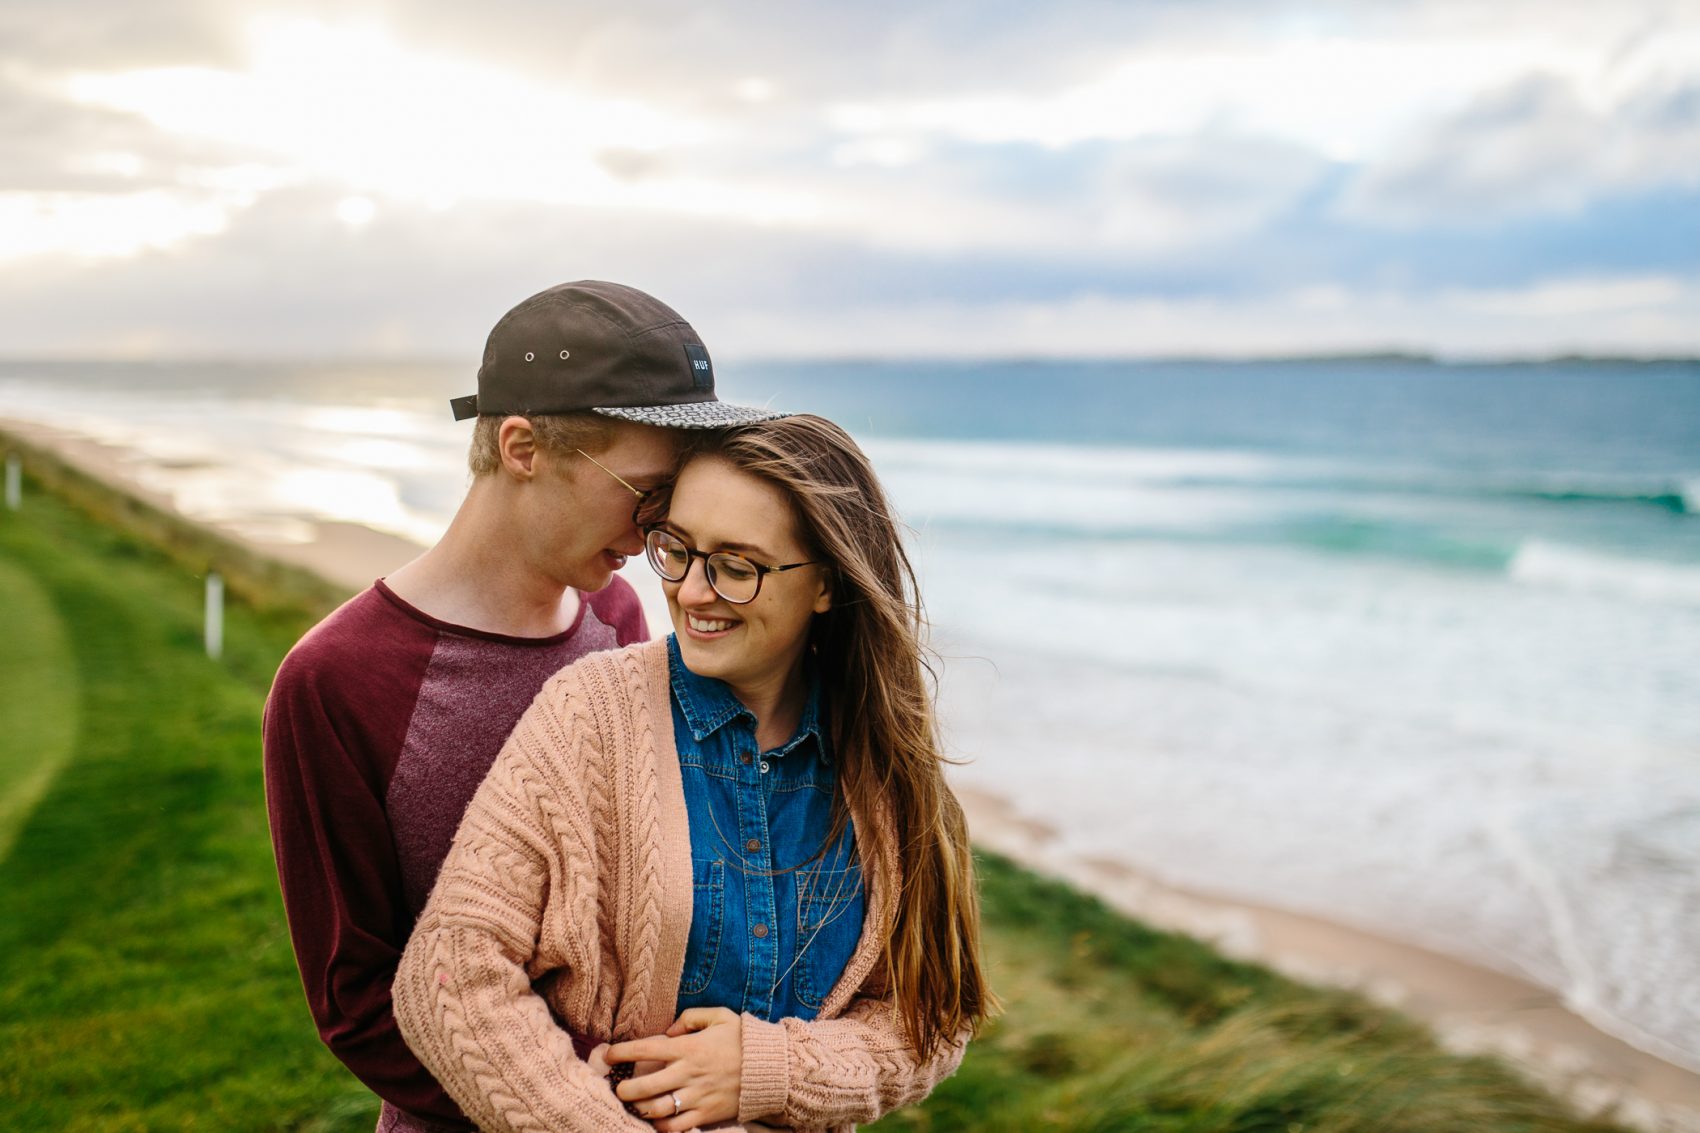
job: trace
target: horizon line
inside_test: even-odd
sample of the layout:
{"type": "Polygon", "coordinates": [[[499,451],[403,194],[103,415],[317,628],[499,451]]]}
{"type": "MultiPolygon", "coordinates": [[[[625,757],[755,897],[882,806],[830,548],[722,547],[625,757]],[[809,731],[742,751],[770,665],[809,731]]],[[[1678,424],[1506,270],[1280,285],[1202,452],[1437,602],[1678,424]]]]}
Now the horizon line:
{"type": "MultiPolygon", "coordinates": [[[[1146,364],[1251,364],[1379,362],[1426,365],[1700,364],[1700,354],[1566,351],[1484,353],[1381,349],[1250,353],[1169,352],[1165,353],[1048,354],[1016,352],[994,354],[913,352],[887,354],[758,352],[723,355],[723,361],[734,359],[741,363],[792,363],[864,365],[929,363],[1003,365],[1072,363],[1089,364],[1135,363],[1146,364]]],[[[240,357],[216,351],[134,354],[115,352],[0,352],[0,364],[175,364],[249,366],[283,364],[466,365],[476,373],[477,361],[448,353],[280,352],[240,357]]]]}

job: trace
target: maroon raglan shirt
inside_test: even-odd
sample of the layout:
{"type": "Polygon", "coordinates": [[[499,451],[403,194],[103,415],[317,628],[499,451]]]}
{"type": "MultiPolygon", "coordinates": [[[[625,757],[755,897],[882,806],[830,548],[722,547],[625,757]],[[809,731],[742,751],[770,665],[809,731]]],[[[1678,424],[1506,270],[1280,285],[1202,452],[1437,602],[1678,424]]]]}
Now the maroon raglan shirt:
{"type": "Polygon", "coordinates": [[[283,660],[267,702],[264,723],[264,760],[268,813],[287,918],[309,1006],[323,1041],[385,1104],[380,1129],[472,1129],[471,1124],[405,1045],[392,1016],[391,986],[399,958],[467,805],[515,724],[549,676],[585,654],[648,638],[637,594],[617,577],[608,588],[586,597],[575,625],[555,637],[518,639],[439,622],[401,600],[382,581],[351,599],[308,633],[283,660]]]}

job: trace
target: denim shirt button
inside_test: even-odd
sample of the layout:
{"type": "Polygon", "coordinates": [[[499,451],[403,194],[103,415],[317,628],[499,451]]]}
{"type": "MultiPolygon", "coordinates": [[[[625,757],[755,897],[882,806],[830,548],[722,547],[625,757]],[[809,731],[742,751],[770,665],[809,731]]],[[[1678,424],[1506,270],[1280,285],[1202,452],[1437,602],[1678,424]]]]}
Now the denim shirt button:
{"type": "Polygon", "coordinates": [[[742,752],[739,757],[742,764],[749,765],[753,762],[753,755],[749,752],[742,752]]]}
{"type": "Polygon", "coordinates": [[[761,847],[761,843],[759,839],[755,838],[749,838],[746,843],[746,850],[752,852],[758,851],[761,847]]]}
{"type": "Polygon", "coordinates": [[[770,765],[767,760],[763,760],[760,764],[760,771],[764,774],[770,770],[770,765]]]}
{"type": "Polygon", "coordinates": [[[752,927],[752,933],[758,938],[765,938],[768,934],[768,928],[766,924],[758,923],[752,927]]]}

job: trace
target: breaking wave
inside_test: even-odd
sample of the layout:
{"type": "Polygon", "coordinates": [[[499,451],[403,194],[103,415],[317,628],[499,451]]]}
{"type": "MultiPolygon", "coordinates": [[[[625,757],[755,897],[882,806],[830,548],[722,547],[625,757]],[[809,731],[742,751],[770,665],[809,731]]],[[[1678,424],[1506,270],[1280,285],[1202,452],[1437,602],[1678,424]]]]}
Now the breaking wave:
{"type": "Polygon", "coordinates": [[[1517,549],[1506,572],[1517,583],[1655,602],[1700,606],[1700,566],[1636,559],[1539,540],[1530,540],[1517,549]]]}

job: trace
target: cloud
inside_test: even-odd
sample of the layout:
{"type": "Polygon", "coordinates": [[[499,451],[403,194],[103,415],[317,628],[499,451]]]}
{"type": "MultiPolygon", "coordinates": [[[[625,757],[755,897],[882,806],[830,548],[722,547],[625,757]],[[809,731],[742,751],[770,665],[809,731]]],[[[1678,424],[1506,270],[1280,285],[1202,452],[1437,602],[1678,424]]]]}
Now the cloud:
{"type": "Polygon", "coordinates": [[[535,85],[481,61],[410,51],[380,27],[264,19],[251,30],[250,55],[238,69],[191,66],[73,74],[64,85],[76,102],[122,110],[148,119],[163,135],[254,146],[314,177],[337,177],[355,188],[385,191],[392,195],[582,200],[607,192],[611,182],[594,159],[595,151],[619,145],[640,150],[700,143],[712,132],[699,121],[560,85],[535,85]]]}
{"type": "Polygon", "coordinates": [[[978,90],[933,97],[899,95],[833,105],[830,122],[845,133],[883,137],[944,136],[985,144],[1024,142],[1059,148],[1100,140],[1124,140],[1215,132],[1243,133],[1306,146],[1333,160],[1369,160],[1387,137],[1455,106],[1508,73],[1542,68],[1564,75],[1591,62],[1566,38],[1532,34],[1524,26],[1502,21],[1478,21],[1468,34],[1413,34],[1409,27],[1381,30],[1299,24],[1242,13],[1240,19],[1201,37],[1202,20],[1187,34],[1160,41],[1126,40],[1089,68],[1073,68],[1062,82],[1048,87],[989,73],[978,90]]]}
{"type": "Polygon", "coordinates": [[[104,107],[75,104],[13,78],[0,76],[0,168],[7,172],[0,186],[0,270],[9,261],[37,265],[43,257],[109,258],[133,255],[144,249],[170,247],[184,240],[222,233],[232,212],[250,205],[258,192],[287,181],[289,172],[254,164],[250,150],[240,144],[163,133],[139,116],[104,107]]]}
{"type": "Polygon", "coordinates": [[[1430,348],[1460,354],[1596,352],[1700,352],[1700,280],[1692,273],[1555,275],[1514,286],[1427,286],[1236,279],[1228,259],[1201,278],[1128,276],[1119,266],[903,255],[743,225],[530,204],[445,210],[378,202],[359,227],[337,217],[348,198],[328,183],[278,190],[235,216],[220,237],[98,264],[48,263],[29,273],[0,273],[0,338],[13,353],[182,354],[237,358],[341,354],[475,358],[486,332],[503,310],[533,291],[570,278],[617,278],[651,290],[690,317],[719,358],[824,354],[1238,354],[1430,348]]]}
{"type": "Polygon", "coordinates": [[[107,261],[43,260],[24,271],[0,271],[0,340],[10,353],[126,353],[157,350],[235,357],[353,353],[476,355],[492,322],[518,298],[569,278],[615,278],[643,287],[690,311],[747,302],[780,304],[789,290],[786,241],[757,229],[591,208],[567,208],[522,202],[437,209],[417,203],[374,201],[363,224],[348,224],[349,196],[338,183],[312,183],[276,190],[231,215],[221,235],[107,261]]]}
{"type": "Polygon", "coordinates": [[[842,99],[984,90],[988,85],[1021,86],[1056,84],[1100,67],[1131,40],[1159,35],[1225,11],[1244,10],[1243,3],[1121,3],[1116,0],[1061,0],[1053,4],[974,3],[969,0],[871,0],[862,4],[799,3],[776,5],[755,0],[731,0],[682,8],[669,0],[635,0],[621,5],[535,1],[470,7],[452,0],[417,0],[405,9],[405,32],[414,42],[488,58],[537,78],[564,76],[620,97],[676,101],[709,113],[744,114],[764,104],[819,104],[842,99]],[[767,99],[747,98],[752,80],[766,88],[767,99]]]}
{"type": "Polygon", "coordinates": [[[230,214],[224,202],[155,189],[121,194],[0,194],[0,261],[48,256],[73,256],[95,259],[130,256],[149,248],[168,248],[190,238],[215,236],[225,229],[230,214]]]}
{"type": "Polygon", "coordinates": [[[1567,354],[1700,355],[1700,278],[1652,278],[1560,280],[1521,290],[1448,289],[1435,292],[1375,291],[1324,286],[1261,296],[1176,298],[1085,295],[1064,301],[963,303],[950,301],[892,306],[873,304],[780,322],[757,310],[734,312],[724,320],[721,350],[777,355],[1094,357],[1099,356],[1264,356],[1335,352],[1432,351],[1455,357],[1542,357],[1567,354]]]}
{"type": "Polygon", "coordinates": [[[0,39],[9,66],[43,74],[73,67],[97,69],[121,67],[168,66],[192,61],[216,65],[235,63],[237,43],[231,33],[242,10],[225,0],[9,0],[0,7],[0,39]]]}
{"type": "Polygon", "coordinates": [[[237,165],[252,156],[245,147],[209,143],[203,140],[163,134],[140,116],[104,107],[78,104],[18,79],[0,74],[0,192],[126,193],[181,184],[185,170],[203,170],[237,165]]]}
{"type": "Polygon", "coordinates": [[[1313,151],[1272,139],[1215,137],[1207,135],[1125,147],[1114,158],[1103,184],[1103,215],[1096,234],[1110,245],[1158,248],[1190,248],[1252,233],[1295,204],[1329,171],[1329,163],[1313,151]]]}
{"type": "Polygon", "coordinates": [[[1483,227],[1528,214],[1577,212],[1597,198],[1661,186],[1700,187],[1700,80],[1649,83],[1628,92],[1610,106],[1591,106],[1574,83],[1552,75],[1531,75],[1479,96],[1468,107],[1427,129],[1389,157],[1366,168],[1341,199],[1342,215],[1371,223],[1408,226],[1431,224],[1483,227]]]}
{"type": "Polygon", "coordinates": [[[568,85],[534,83],[479,62],[415,51],[381,28],[272,20],[255,29],[251,56],[241,69],[177,67],[72,75],[63,86],[82,107],[126,111],[180,146],[246,146],[267,165],[296,173],[276,184],[337,179],[353,194],[416,203],[517,200],[732,218],[894,248],[936,252],[1025,249],[1041,253],[1115,249],[1134,254],[1178,247],[1248,229],[1292,200],[1319,163],[1294,147],[1255,138],[1153,139],[1065,154],[1024,143],[1003,146],[934,144],[912,156],[864,162],[837,146],[825,161],[819,123],[812,134],[795,122],[772,138],[713,116],[597,97],[568,85]]]}
{"type": "MultiPolygon", "coordinates": [[[[1208,349],[1314,333],[1320,342],[1486,341],[1464,297],[1521,296],[1570,282],[1691,278],[1683,240],[1700,236],[1695,67],[1700,5],[1418,1],[1393,5],[1064,1],[1046,6],[880,0],[861,6],[552,2],[322,6],[255,20],[256,6],[187,0],[138,8],[75,0],[67,7],[20,0],[0,17],[17,34],[0,55],[0,343],[7,349],[455,352],[480,339],[490,318],[522,294],[575,275],[627,278],[728,329],[738,349],[777,352],[880,338],[924,350],[964,340],[1029,349],[1019,327],[1077,319],[1080,342],[1136,350],[1147,339],[1208,349]],[[1121,322],[1087,333],[1090,312],[1121,322]],[[1210,330],[1209,315],[1244,323],[1210,330]]],[[[1560,338],[1584,324],[1609,339],[1633,321],[1614,307],[1603,324],[1518,313],[1512,322],[1560,338]]],[[[1681,295],[1643,302],[1650,341],[1674,341],[1657,311],[1683,310],[1681,295]]],[[[1609,293],[1582,289],[1578,311],[1609,293]]]]}
{"type": "MultiPolygon", "coordinates": [[[[917,154],[896,153],[854,160],[837,159],[828,169],[799,162],[765,174],[762,183],[798,207],[777,217],[797,239],[852,243],[889,255],[992,257],[1022,255],[1043,261],[1119,259],[1128,265],[1145,264],[1251,232],[1296,203],[1328,172],[1328,163],[1302,148],[1254,137],[1208,136],[1097,143],[1056,150],[1025,143],[986,145],[938,141],[917,154]]],[[[705,181],[723,184],[729,196],[741,192],[742,177],[732,170],[705,169],[705,181]]],[[[761,217],[759,209],[728,209],[725,219],[761,217]]],[[[670,168],[681,159],[663,155],[670,168]]]]}

